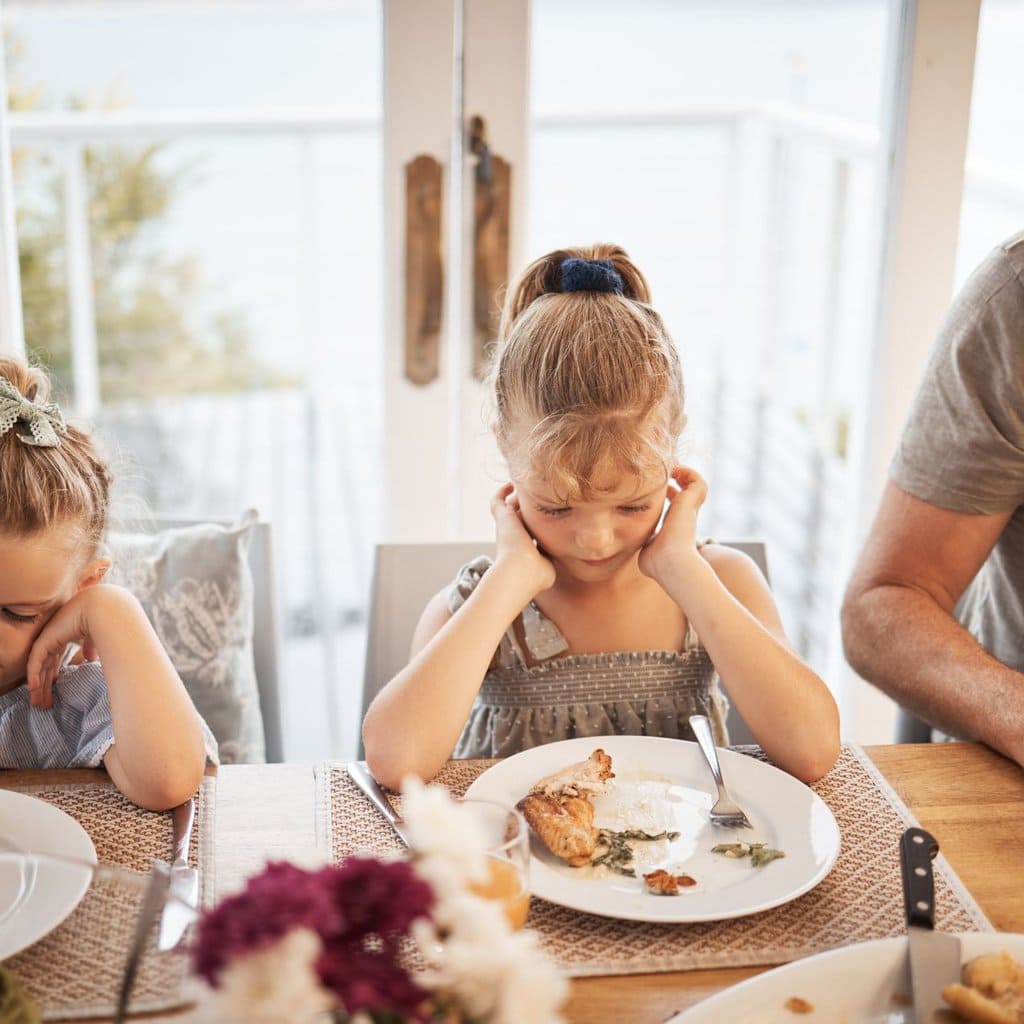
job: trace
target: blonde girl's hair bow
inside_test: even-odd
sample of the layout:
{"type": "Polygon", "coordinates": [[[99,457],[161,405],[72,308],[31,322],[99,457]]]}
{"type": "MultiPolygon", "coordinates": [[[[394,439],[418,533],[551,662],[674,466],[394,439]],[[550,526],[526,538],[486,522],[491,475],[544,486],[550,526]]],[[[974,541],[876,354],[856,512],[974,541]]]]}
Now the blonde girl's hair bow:
{"type": "Polygon", "coordinates": [[[67,426],[63,415],[56,402],[38,403],[27,398],[7,379],[0,375],[0,437],[20,423],[27,426],[29,433],[16,432],[16,436],[25,444],[41,447],[59,447],[61,437],[67,435],[67,426]]]}

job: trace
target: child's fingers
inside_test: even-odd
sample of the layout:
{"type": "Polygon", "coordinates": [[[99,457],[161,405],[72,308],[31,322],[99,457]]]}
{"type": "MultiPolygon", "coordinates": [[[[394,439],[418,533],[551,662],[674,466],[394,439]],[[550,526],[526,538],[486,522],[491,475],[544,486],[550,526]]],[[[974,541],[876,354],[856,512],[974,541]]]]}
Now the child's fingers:
{"type": "Polygon", "coordinates": [[[47,708],[53,707],[52,694],[53,685],[62,667],[69,640],[64,636],[65,630],[54,618],[36,639],[30,652],[26,672],[32,706],[47,708]]]}
{"type": "Polygon", "coordinates": [[[510,499],[514,500],[514,493],[515,491],[513,483],[506,483],[493,495],[490,504],[491,510],[493,515],[497,516],[501,511],[509,506],[510,499]]]}
{"type": "Polygon", "coordinates": [[[35,648],[28,664],[27,678],[31,706],[49,709],[53,706],[52,692],[53,684],[59,669],[59,657],[52,652],[44,651],[37,656],[35,648]]]}
{"type": "Polygon", "coordinates": [[[690,467],[682,466],[675,466],[670,475],[668,496],[670,501],[675,501],[684,494],[688,502],[692,503],[696,508],[702,505],[707,496],[708,490],[706,482],[698,472],[690,467]],[[673,483],[676,489],[673,493],[673,483]]]}

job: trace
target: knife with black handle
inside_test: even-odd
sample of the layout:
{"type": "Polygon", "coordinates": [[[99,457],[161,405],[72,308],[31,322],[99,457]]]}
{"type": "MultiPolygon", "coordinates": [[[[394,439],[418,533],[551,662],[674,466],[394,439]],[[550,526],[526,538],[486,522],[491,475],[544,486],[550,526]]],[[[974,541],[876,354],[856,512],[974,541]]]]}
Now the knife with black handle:
{"type": "Polygon", "coordinates": [[[938,842],[925,830],[915,827],[903,832],[900,847],[904,899],[908,930],[908,944],[916,1024],[933,1024],[936,1012],[946,1006],[941,994],[943,987],[961,981],[961,954],[959,938],[935,930],[934,879],[932,861],[938,851],[938,842]]]}

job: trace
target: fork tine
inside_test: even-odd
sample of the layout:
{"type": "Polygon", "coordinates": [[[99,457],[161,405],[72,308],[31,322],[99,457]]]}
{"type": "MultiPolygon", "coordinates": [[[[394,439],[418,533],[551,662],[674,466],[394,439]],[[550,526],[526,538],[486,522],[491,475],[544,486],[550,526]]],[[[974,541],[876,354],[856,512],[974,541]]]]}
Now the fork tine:
{"type": "Polygon", "coordinates": [[[735,829],[746,828],[752,828],[752,825],[745,815],[741,816],[725,815],[716,815],[712,814],[709,816],[712,824],[719,827],[735,829]]]}
{"type": "Polygon", "coordinates": [[[691,715],[689,722],[699,747],[712,774],[717,788],[717,799],[709,810],[709,820],[714,825],[727,828],[754,828],[742,809],[731,797],[724,783],[708,718],[703,715],[691,715]]]}

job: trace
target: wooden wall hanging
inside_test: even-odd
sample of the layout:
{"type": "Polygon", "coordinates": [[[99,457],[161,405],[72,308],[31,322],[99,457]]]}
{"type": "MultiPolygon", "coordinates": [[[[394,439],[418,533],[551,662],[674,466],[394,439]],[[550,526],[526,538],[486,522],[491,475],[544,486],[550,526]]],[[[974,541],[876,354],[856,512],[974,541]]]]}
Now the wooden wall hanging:
{"type": "Polygon", "coordinates": [[[406,190],[405,281],[405,376],[416,385],[427,385],[439,375],[439,357],[443,302],[442,223],[442,165],[432,156],[420,155],[405,165],[406,190]]]}
{"type": "Polygon", "coordinates": [[[486,139],[486,127],[482,117],[476,116],[470,120],[469,149],[478,157],[475,173],[473,273],[473,369],[476,377],[482,379],[486,372],[491,348],[497,336],[502,293],[509,276],[510,166],[506,160],[492,153],[486,139]]]}

